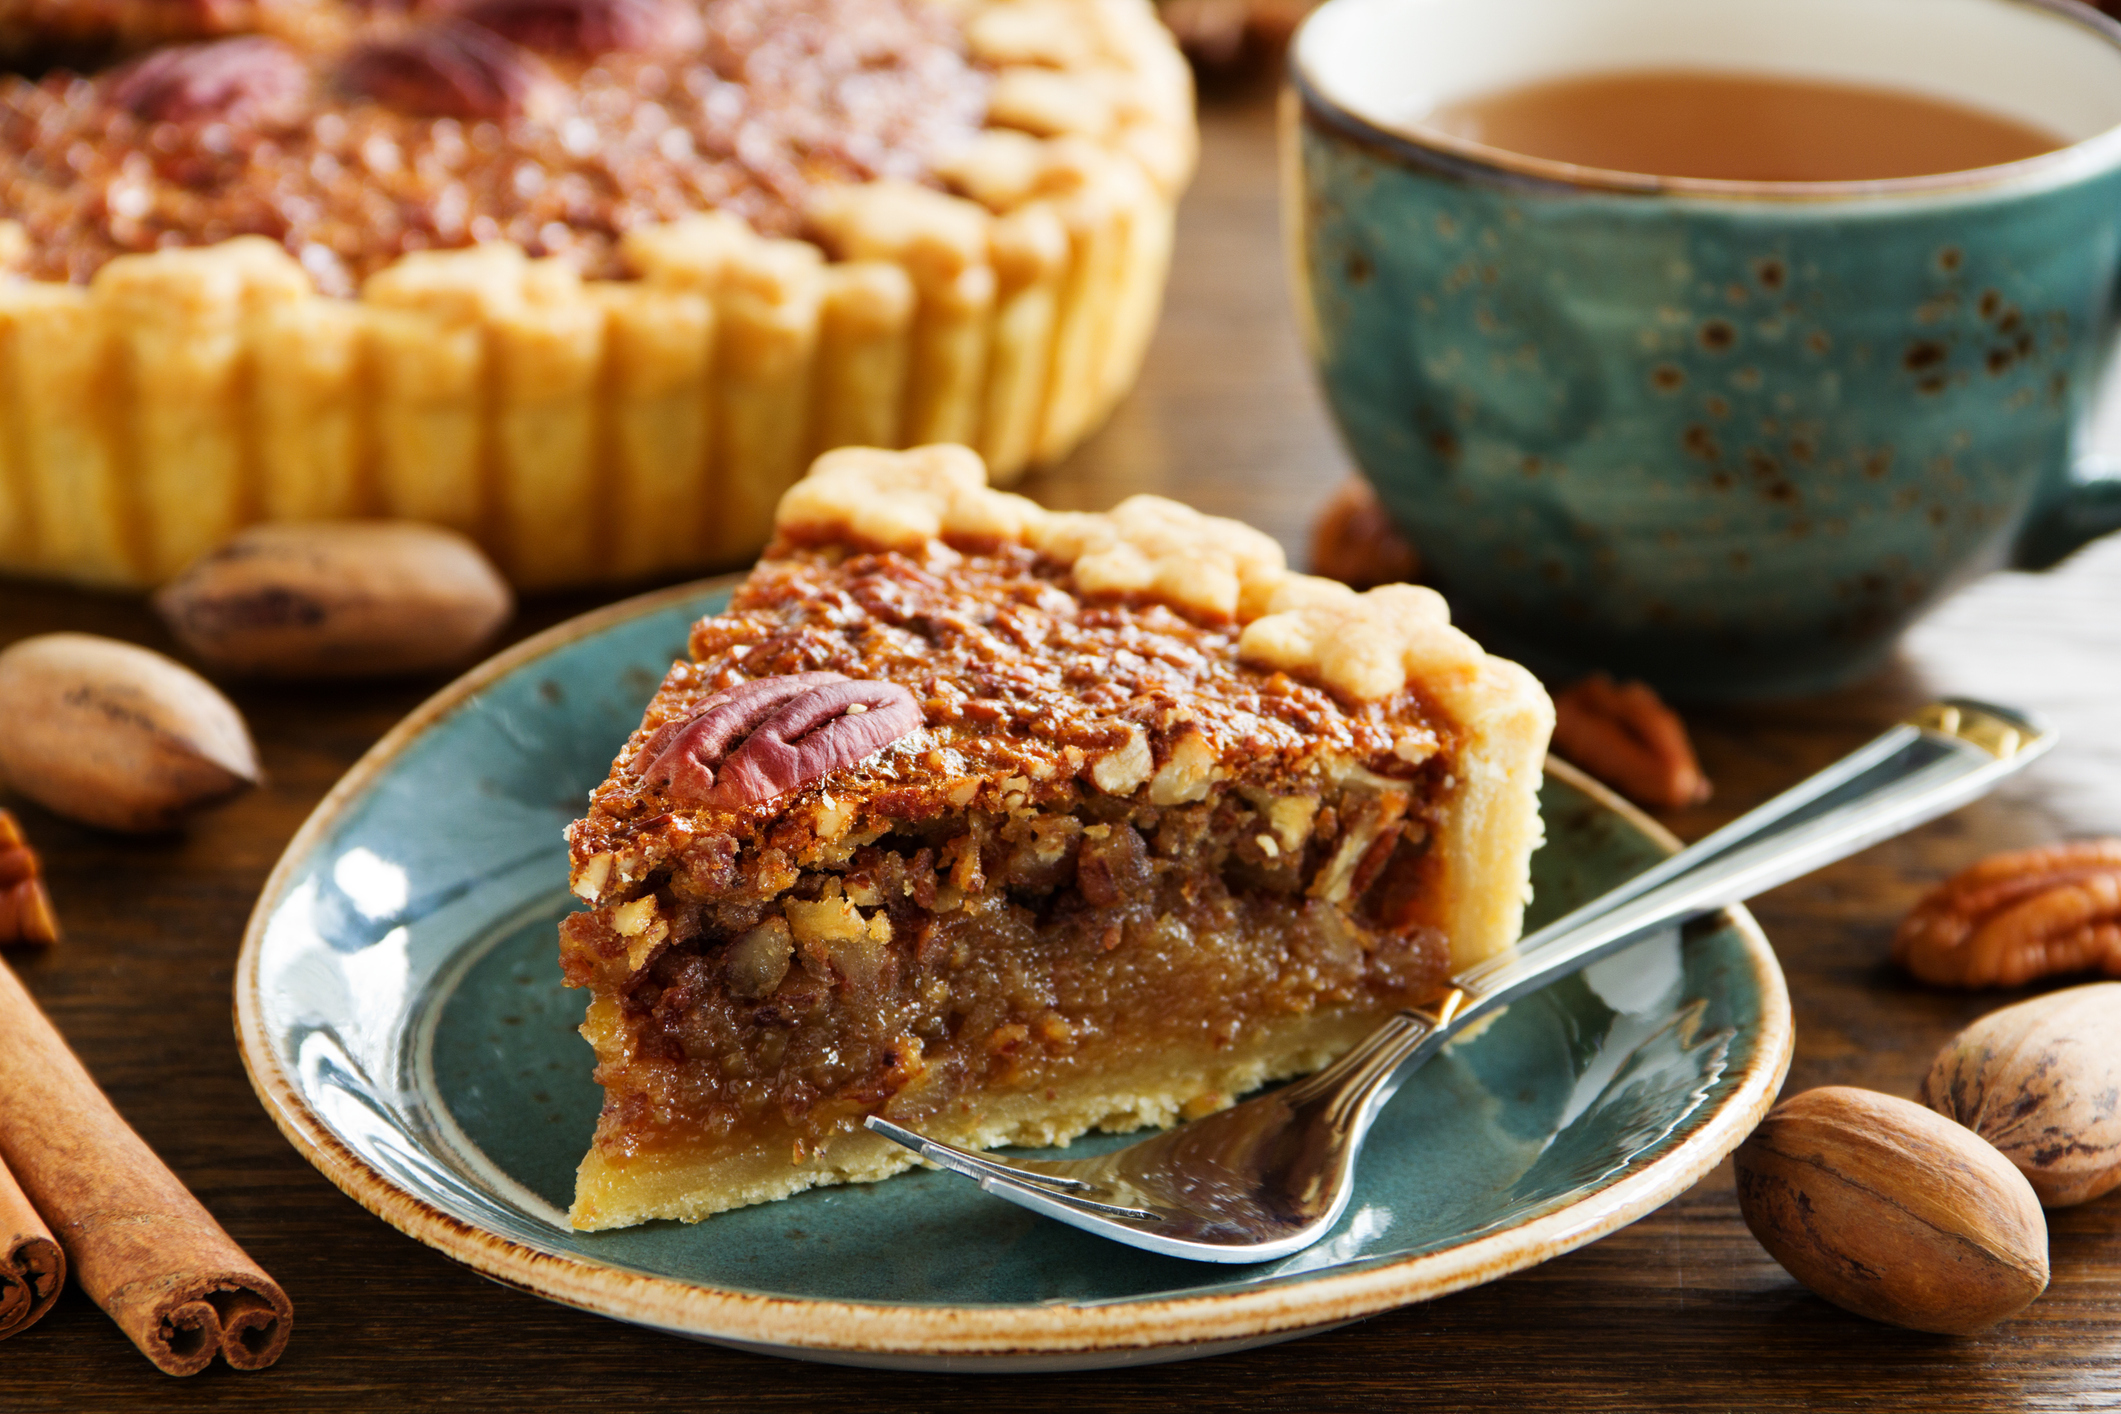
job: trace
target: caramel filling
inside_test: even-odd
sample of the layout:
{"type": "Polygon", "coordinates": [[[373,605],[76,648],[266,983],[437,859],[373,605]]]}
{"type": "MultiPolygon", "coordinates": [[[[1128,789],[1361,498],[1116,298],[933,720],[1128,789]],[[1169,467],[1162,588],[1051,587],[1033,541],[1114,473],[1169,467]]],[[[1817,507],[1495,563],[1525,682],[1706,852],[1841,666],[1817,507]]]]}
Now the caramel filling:
{"type": "Polygon", "coordinates": [[[0,77],[0,209],[26,228],[29,276],[83,282],[119,254],[261,234],[281,242],[327,294],[353,295],[362,280],[409,252],[508,239],[533,254],[566,257],[587,276],[624,276],[616,242],[625,232],[712,209],[738,214],[764,236],[804,235],[803,211],[818,186],[887,177],[929,181],[934,165],[970,138],[986,116],[988,77],[969,63],[955,22],[919,0],[709,0],[680,52],[546,53],[480,29],[511,112],[459,112],[465,93],[423,94],[415,72],[384,93],[360,93],[348,74],[357,45],[419,33],[435,13],[362,21],[351,35],[289,36],[309,80],[293,95],[165,121],[125,106],[124,70],[0,77]]]}
{"type": "Polygon", "coordinates": [[[614,1157],[788,1130],[817,1143],[889,1104],[895,1116],[918,1119],[963,1095],[1039,1087],[1179,1046],[1225,1048],[1259,1018],[1405,1004],[1431,994],[1445,981],[1448,947],[1424,915],[1430,811],[1446,789],[1433,766],[1406,781],[1359,775],[1319,795],[1275,795],[1243,786],[1208,801],[1162,808],[1085,791],[1071,809],[988,813],[895,825],[833,870],[802,871],[776,893],[776,859],[738,860],[735,880],[717,850],[685,859],[628,904],[571,918],[562,932],[569,981],[617,994],[618,1007],[599,1043],[607,1099],[598,1145],[614,1157]]]}

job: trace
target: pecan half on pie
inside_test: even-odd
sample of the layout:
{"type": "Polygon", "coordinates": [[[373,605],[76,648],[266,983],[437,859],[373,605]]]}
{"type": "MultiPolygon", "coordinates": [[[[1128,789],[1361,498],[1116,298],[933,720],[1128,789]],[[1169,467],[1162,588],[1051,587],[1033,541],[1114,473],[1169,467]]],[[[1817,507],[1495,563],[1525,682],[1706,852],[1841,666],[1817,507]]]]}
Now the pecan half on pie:
{"type": "Polygon", "coordinates": [[[970,449],[832,451],[780,502],[775,542],[724,612],[701,621],[571,838],[573,891],[588,905],[560,933],[567,980],[592,991],[585,1026],[607,1099],[579,1179],[572,1220],[587,1229],[702,1216],[822,1184],[883,1178],[913,1160],[859,1126],[873,1112],[962,1144],[1060,1143],[1091,1128],[1166,1124],[1327,1061],[1391,1010],[1434,993],[1450,971],[1514,943],[1540,828],[1535,795],[1553,710],[1534,678],[1454,630],[1434,592],[1399,584],[1367,592],[1286,571],[1277,545],[1252,529],[1149,496],[1097,515],[1056,513],[990,488],[970,449]]]}
{"type": "Polygon", "coordinates": [[[0,114],[0,569],[129,586],[161,581],[249,520],[386,515],[436,521],[470,533],[528,587],[616,580],[750,558],[769,535],[774,502],[824,447],[966,441],[1002,475],[1063,453],[1096,424],[1133,378],[1160,300],[1175,201],[1193,160],[1190,79],[1145,0],[20,0],[1,1],[0,114]]]}

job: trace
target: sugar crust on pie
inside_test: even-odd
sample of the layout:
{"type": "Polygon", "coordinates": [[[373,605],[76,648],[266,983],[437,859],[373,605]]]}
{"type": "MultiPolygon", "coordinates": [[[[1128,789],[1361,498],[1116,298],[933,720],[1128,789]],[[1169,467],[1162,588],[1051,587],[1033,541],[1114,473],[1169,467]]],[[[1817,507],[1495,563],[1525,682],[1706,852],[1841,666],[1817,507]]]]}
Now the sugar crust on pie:
{"type": "Polygon", "coordinates": [[[769,535],[774,502],[819,451],[834,446],[968,442],[1004,477],[1067,451],[1103,417],[1134,377],[1161,299],[1175,204],[1194,157],[1190,76],[1144,0],[116,0],[0,0],[1,68],[64,60],[40,79],[0,74],[0,404],[0,570],[112,585],[151,585],[251,520],[383,515],[429,520],[469,532],[525,587],[614,581],[748,559],[769,535]]]}
{"type": "Polygon", "coordinates": [[[961,446],[829,452],[780,502],[774,544],[723,613],[704,618],[570,837],[572,889],[587,907],[561,929],[566,978],[591,992],[585,1025],[606,1097],[594,1144],[581,1165],[572,1221],[585,1230],[706,1215],[822,1184],[882,1179],[914,1159],[859,1126],[873,1112],[961,1145],[1059,1144],[1089,1129],[1160,1125],[1218,1107],[1263,1082],[1321,1066],[1390,1011],[1433,994],[1452,971],[1508,948],[1516,940],[1540,824],[1535,797],[1553,709],[1535,679],[1455,630],[1434,591],[1399,584],[1363,593],[1286,570],[1277,544],[1250,528],[1141,495],[1104,514],[1056,513],[988,486],[978,456],[961,446]],[[870,733],[804,765],[786,744],[812,729],[870,733]]]}

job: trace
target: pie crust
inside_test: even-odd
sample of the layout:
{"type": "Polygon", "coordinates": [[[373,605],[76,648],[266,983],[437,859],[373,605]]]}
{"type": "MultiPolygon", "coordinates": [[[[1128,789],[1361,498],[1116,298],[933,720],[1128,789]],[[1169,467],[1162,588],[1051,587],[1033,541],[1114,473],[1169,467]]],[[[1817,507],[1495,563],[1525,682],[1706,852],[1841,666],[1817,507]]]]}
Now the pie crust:
{"type": "Polygon", "coordinates": [[[722,614],[703,620],[570,837],[573,891],[588,906],[560,930],[568,981],[592,991],[585,1024],[607,1101],[579,1175],[573,1222],[590,1229],[709,1214],[823,1184],[883,1178],[914,1160],[860,1127],[869,1112],[968,1146],[1063,1143],[1088,1129],[1163,1124],[1217,1107],[1267,1080],[1318,1068],[1390,1012],[1440,992],[1450,974],[1516,941],[1540,828],[1536,795],[1553,709],[1531,674],[1479,650],[1432,591],[1399,584],[1365,593],[1286,570],[1277,544],[1250,528],[1144,495],[1103,514],[1056,513],[987,486],[977,455],[962,446],[828,452],[780,502],[774,545],[722,614]],[[770,699],[817,731],[864,735],[761,784],[756,764],[804,737],[782,717],[760,716],[732,736],[727,714],[770,699]]]}
{"type": "MultiPolygon", "coordinates": [[[[408,255],[364,282],[358,300],[324,296],[277,243],[255,236],[111,259],[84,286],[22,277],[0,281],[0,570],[116,587],[154,585],[253,520],[386,516],[428,520],[472,534],[518,585],[535,588],[622,581],[745,560],[768,538],[775,502],[819,451],[838,445],[971,444],[1003,480],[1066,453],[1101,420],[1133,380],[1154,325],[1170,253],[1174,207],[1195,155],[1189,73],[1145,0],[947,0],[973,56],[994,72],[985,128],[936,170],[948,191],[896,179],[824,188],[804,216],[817,241],[761,237],[734,215],[712,212],[627,233],[619,247],[635,279],[582,279],[571,266],[503,242],[408,255]]],[[[0,267],[21,262],[26,242],[19,226],[0,221],[0,267]]]]}

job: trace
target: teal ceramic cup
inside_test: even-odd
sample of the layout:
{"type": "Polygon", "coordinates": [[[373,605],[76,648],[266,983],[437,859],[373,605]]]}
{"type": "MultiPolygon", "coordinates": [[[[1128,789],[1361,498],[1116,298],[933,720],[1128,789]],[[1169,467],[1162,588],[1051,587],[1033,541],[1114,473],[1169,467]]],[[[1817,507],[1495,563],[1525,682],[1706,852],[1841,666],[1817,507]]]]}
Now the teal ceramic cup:
{"type": "Polygon", "coordinates": [[[1360,466],[1417,544],[1428,574],[1485,640],[1555,678],[1596,667],[1642,677],[1685,697],[1746,698],[1822,690],[1876,668],[1906,624],[1968,577],[2006,563],[2038,568],[2121,523],[2121,481],[2084,465],[2080,442],[2112,338],[2121,236],[2121,28],[2079,5],[2038,0],[1328,0],[1297,36],[1285,114],[1287,210],[1304,332],[1335,418],[1360,466]],[[1567,74],[1701,68],[1862,83],[1951,98],[2051,130],[2071,145],[2006,167],[1878,182],[1795,185],[1652,178],[1525,158],[1404,126],[1439,103],[1567,74]]]}

